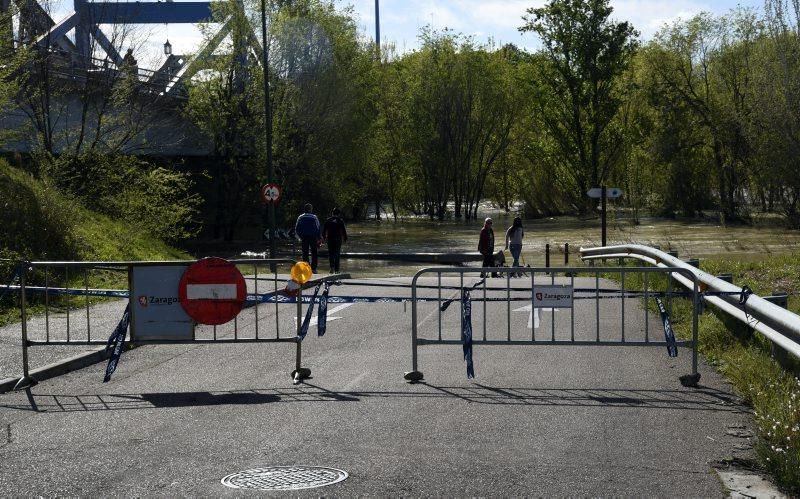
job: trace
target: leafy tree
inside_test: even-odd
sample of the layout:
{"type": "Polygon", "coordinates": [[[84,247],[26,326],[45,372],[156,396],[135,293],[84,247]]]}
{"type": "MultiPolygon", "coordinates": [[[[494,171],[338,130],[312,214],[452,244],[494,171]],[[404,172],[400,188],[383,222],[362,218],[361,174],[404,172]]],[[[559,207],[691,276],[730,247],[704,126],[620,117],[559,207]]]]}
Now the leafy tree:
{"type": "Polygon", "coordinates": [[[758,37],[758,27],[750,13],[739,10],[721,19],[706,13],[700,14],[687,21],[678,21],[660,31],[651,45],[646,62],[654,79],[651,83],[662,105],[671,113],[681,112],[684,116],[675,116],[677,125],[693,131],[693,138],[688,142],[693,146],[700,144],[708,151],[711,163],[706,163],[714,174],[719,206],[723,222],[742,220],[750,149],[745,131],[752,107],[753,89],[751,81],[753,40],[758,37]],[[696,127],[687,128],[688,123],[696,127]]]}
{"type": "Polygon", "coordinates": [[[273,18],[271,55],[273,99],[276,174],[285,188],[286,201],[281,208],[289,219],[297,215],[305,202],[312,202],[320,213],[340,204],[350,216],[361,216],[363,204],[375,197],[374,180],[368,173],[366,145],[375,111],[369,94],[373,80],[373,51],[368,44],[362,43],[351,11],[338,12],[333,2],[320,0],[298,0],[280,9],[273,18]]]}
{"type": "Polygon", "coordinates": [[[793,0],[767,0],[766,5],[766,36],[764,42],[758,46],[758,68],[755,85],[759,91],[754,94],[756,100],[752,131],[755,153],[761,166],[756,172],[759,183],[763,207],[768,210],[775,202],[779,205],[790,227],[800,228],[800,3],[793,0]]]}
{"type": "MultiPolygon", "coordinates": [[[[537,33],[543,41],[543,51],[548,62],[537,83],[547,95],[538,102],[543,122],[554,143],[565,173],[573,184],[575,201],[581,199],[588,188],[603,184],[621,155],[624,134],[613,124],[622,103],[618,88],[620,76],[626,69],[637,46],[637,33],[628,22],[613,22],[610,17],[613,10],[607,0],[552,0],[542,8],[530,8],[520,31],[537,33]]],[[[578,206],[586,210],[590,204],[579,201],[578,206]]]]}
{"type": "Polygon", "coordinates": [[[495,171],[511,141],[511,132],[522,104],[521,93],[513,78],[514,70],[500,51],[493,51],[488,47],[476,45],[472,39],[448,31],[440,32],[427,29],[422,32],[422,48],[395,63],[395,86],[389,90],[382,101],[381,116],[391,116],[391,149],[410,176],[405,191],[420,194],[408,196],[406,206],[416,213],[425,213],[432,219],[444,219],[452,200],[455,218],[476,218],[479,201],[484,197],[488,180],[495,171]],[[398,124],[397,119],[405,119],[408,124],[398,124]]]}
{"type": "MultiPolygon", "coordinates": [[[[247,41],[252,31],[251,22],[237,1],[218,3],[216,15],[220,18],[227,19],[231,34],[217,56],[211,60],[201,77],[196,79],[189,87],[189,101],[185,111],[189,117],[210,140],[213,145],[214,166],[210,174],[214,185],[213,204],[213,237],[231,241],[242,220],[248,220],[248,215],[253,215],[258,206],[259,169],[261,163],[256,153],[256,145],[261,140],[263,96],[259,91],[262,80],[258,80],[254,59],[248,56],[247,41]]],[[[205,37],[210,38],[215,35],[204,25],[205,37]]]]}

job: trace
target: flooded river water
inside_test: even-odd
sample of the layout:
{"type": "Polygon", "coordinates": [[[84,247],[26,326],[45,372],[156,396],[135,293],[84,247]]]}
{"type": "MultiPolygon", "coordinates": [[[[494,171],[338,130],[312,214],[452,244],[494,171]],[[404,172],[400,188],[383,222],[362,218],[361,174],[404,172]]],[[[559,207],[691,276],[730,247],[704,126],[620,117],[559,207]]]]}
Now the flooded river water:
{"type": "MultiPolygon", "coordinates": [[[[681,221],[643,217],[640,224],[634,225],[628,220],[610,220],[607,229],[607,244],[633,243],[657,246],[665,250],[676,250],[680,258],[721,256],[738,260],[758,260],[768,255],[792,253],[800,250],[800,232],[786,230],[774,224],[751,226],[723,227],[714,222],[681,221]]],[[[343,246],[343,252],[376,252],[399,253],[428,252],[476,252],[482,220],[467,223],[456,221],[437,222],[415,219],[399,221],[363,222],[348,224],[349,242],[343,246]]],[[[525,234],[523,250],[523,262],[532,266],[545,266],[545,244],[551,244],[551,266],[563,265],[564,261],[564,245],[568,242],[570,249],[570,263],[574,264],[579,258],[578,249],[582,247],[600,246],[601,238],[600,222],[598,218],[583,220],[575,218],[561,217],[524,221],[525,234]]],[[[411,275],[419,269],[433,264],[372,261],[351,259],[342,262],[342,270],[357,276],[390,276],[411,275]]],[[[490,213],[494,220],[496,249],[502,249],[505,230],[511,225],[512,215],[490,213]]],[[[327,261],[321,258],[319,270],[327,270],[327,261]]],[[[292,252],[299,257],[299,244],[292,252]]]]}

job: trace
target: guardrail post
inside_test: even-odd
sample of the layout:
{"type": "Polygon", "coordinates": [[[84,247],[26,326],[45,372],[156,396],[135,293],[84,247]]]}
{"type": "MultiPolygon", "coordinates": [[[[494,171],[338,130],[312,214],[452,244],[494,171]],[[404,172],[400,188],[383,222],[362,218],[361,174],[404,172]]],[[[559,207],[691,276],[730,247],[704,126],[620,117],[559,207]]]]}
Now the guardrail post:
{"type": "Polygon", "coordinates": [[[21,320],[22,342],[23,377],[19,379],[13,390],[19,390],[32,387],[38,383],[31,377],[29,373],[28,344],[27,325],[26,294],[26,276],[28,269],[28,263],[23,261],[20,276],[20,306],[21,320]]]}
{"type": "Polygon", "coordinates": [[[569,263],[569,243],[565,243],[564,246],[564,263],[566,267],[569,263]]]}
{"type": "MultiPolygon", "coordinates": [[[[785,350],[772,342],[771,349],[772,357],[786,370],[800,376],[800,363],[796,360],[785,350]]],[[[773,291],[773,295],[763,297],[763,299],[788,310],[788,294],[773,291]]],[[[785,332],[785,334],[793,339],[793,341],[800,343],[800,337],[797,337],[789,332],[785,332]]]]}

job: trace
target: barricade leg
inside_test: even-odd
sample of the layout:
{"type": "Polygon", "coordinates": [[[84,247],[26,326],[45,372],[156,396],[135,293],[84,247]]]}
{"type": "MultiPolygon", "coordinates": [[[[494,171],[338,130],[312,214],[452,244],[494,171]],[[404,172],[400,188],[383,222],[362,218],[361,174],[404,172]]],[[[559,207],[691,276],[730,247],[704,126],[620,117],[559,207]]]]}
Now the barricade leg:
{"type": "Polygon", "coordinates": [[[693,306],[692,329],[692,373],[687,375],[680,376],[679,380],[683,386],[690,387],[697,387],[701,376],[697,369],[698,357],[698,316],[702,303],[697,290],[697,285],[696,282],[693,294],[693,306]]]}
{"type": "Polygon", "coordinates": [[[297,332],[296,349],[296,362],[295,369],[291,374],[294,384],[299,384],[304,379],[310,377],[311,373],[310,369],[302,367],[302,342],[299,336],[302,325],[302,288],[298,290],[297,300],[296,323],[297,332]]]}
{"type": "Polygon", "coordinates": [[[21,314],[22,342],[23,375],[14,386],[14,390],[19,390],[32,387],[38,382],[29,375],[28,346],[26,307],[26,275],[28,268],[24,263],[24,267],[20,273],[20,310],[21,314]]]}
{"type": "MultiPolygon", "coordinates": [[[[411,296],[412,302],[412,370],[404,373],[404,379],[412,383],[418,382],[424,379],[423,373],[418,370],[417,337],[417,311],[416,288],[417,276],[415,276],[412,282],[411,296]]],[[[436,306],[440,306],[439,302],[436,306]]]]}

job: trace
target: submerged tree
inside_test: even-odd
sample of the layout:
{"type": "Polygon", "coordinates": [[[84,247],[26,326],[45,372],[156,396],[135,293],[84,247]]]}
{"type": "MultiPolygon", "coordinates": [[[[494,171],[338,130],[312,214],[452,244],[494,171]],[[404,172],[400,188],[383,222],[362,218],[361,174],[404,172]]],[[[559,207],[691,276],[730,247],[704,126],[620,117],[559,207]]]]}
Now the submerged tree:
{"type": "MultiPolygon", "coordinates": [[[[746,132],[751,118],[755,90],[752,84],[754,43],[759,37],[759,29],[754,17],[748,11],[737,11],[719,19],[705,12],[685,21],[679,20],[659,32],[648,48],[644,60],[649,76],[648,84],[655,103],[673,123],[674,129],[665,132],[675,140],[684,135],[683,145],[666,154],[665,159],[691,160],[688,165],[695,174],[707,177],[709,171],[713,173],[720,212],[723,223],[742,220],[751,156],[751,139],[746,132]],[[689,148],[702,148],[698,155],[685,156],[689,148]],[[704,154],[710,161],[703,161],[704,154]]],[[[678,173],[682,179],[692,178],[685,173],[678,173]]]]}
{"type": "Polygon", "coordinates": [[[775,203],[779,205],[790,227],[800,228],[800,3],[796,0],[767,0],[766,5],[766,30],[768,37],[759,49],[759,69],[755,86],[760,90],[755,95],[756,100],[754,125],[755,147],[761,167],[755,172],[760,180],[762,202],[765,209],[775,203]]]}

